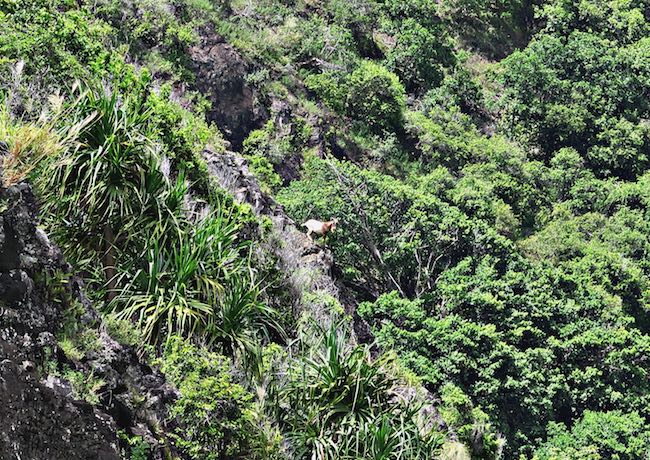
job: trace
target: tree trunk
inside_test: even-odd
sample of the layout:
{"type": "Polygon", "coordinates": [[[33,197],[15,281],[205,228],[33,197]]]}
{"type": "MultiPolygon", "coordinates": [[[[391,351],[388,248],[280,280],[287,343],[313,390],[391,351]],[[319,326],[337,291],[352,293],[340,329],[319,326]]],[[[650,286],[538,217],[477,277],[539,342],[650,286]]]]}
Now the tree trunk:
{"type": "Polygon", "coordinates": [[[116,277],[117,273],[116,271],[115,240],[115,235],[110,225],[106,225],[103,232],[105,253],[104,253],[102,262],[106,281],[107,291],[106,300],[110,302],[116,295],[116,277]]]}

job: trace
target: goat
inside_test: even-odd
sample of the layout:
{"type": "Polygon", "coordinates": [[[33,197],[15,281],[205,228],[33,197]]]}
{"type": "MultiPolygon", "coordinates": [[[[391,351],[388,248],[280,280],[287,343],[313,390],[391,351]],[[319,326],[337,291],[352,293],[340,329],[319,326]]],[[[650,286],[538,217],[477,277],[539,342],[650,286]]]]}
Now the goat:
{"type": "Polygon", "coordinates": [[[322,222],[318,220],[312,219],[308,220],[301,225],[307,228],[307,235],[313,243],[314,240],[311,234],[315,234],[323,237],[325,241],[328,233],[335,231],[338,222],[338,218],[333,218],[329,221],[322,222]]]}

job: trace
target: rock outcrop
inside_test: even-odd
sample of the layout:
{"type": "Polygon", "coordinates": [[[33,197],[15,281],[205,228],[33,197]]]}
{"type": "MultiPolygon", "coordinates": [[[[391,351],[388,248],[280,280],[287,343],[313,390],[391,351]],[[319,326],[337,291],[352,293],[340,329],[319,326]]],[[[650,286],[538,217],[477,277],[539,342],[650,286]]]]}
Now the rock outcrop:
{"type": "Polygon", "coordinates": [[[241,55],[238,51],[215,32],[213,27],[205,26],[198,31],[200,41],[189,49],[189,55],[196,82],[196,89],[206,96],[211,103],[211,107],[207,113],[208,121],[214,122],[235,149],[240,149],[243,141],[250,131],[259,127],[268,116],[263,104],[259,103],[257,91],[246,81],[246,77],[252,70],[252,66],[241,55]]]}
{"type": "Polygon", "coordinates": [[[177,397],[176,390],[166,383],[163,375],[140,361],[134,349],[117,342],[110,337],[100,317],[83,294],[81,282],[71,275],[60,251],[37,226],[37,202],[29,186],[23,183],[7,188],[0,188],[0,458],[8,460],[106,459],[121,459],[118,429],[128,434],[138,435],[151,446],[152,458],[164,458],[164,451],[172,451],[165,441],[166,405],[177,397]],[[98,339],[98,346],[77,362],[60,351],[57,340],[62,328],[65,313],[73,303],[79,312],[78,326],[92,331],[98,339]],[[97,390],[99,403],[91,404],[74,395],[73,386],[66,380],[64,370],[75,372],[79,375],[91,375],[102,385],[97,390]]]}
{"type": "Polygon", "coordinates": [[[51,298],[43,282],[44,277],[63,268],[61,253],[49,243],[45,234],[36,227],[36,202],[27,184],[21,184],[0,191],[0,205],[3,209],[0,220],[0,402],[0,459],[52,459],[77,458],[119,459],[115,422],[108,414],[84,402],[70,398],[68,388],[52,379],[48,385],[37,370],[46,357],[44,351],[56,349],[55,334],[61,323],[61,309],[51,298]]]}
{"type": "Polygon", "coordinates": [[[337,268],[334,263],[333,256],[328,248],[312,241],[306,235],[284,211],[281,205],[271,197],[262,192],[258,182],[249,170],[246,159],[235,153],[230,152],[219,154],[206,149],[203,155],[211,175],[222,188],[232,194],[237,202],[249,204],[257,215],[269,217],[274,227],[271,233],[261,249],[275,256],[278,271],[285,274],[285,287],[293,302],[294,313],[299,313],[301,309],[308,308],[320,324],[328,324],[334,316],[327,299],[335,299],[343,308],[347,314],[353,315],[356,337],[362,341],[369,337],[369,331],[366,324],[355,314],[356,308],[355,300],[347,294],[345,287],[336,274],[337,268]]]}

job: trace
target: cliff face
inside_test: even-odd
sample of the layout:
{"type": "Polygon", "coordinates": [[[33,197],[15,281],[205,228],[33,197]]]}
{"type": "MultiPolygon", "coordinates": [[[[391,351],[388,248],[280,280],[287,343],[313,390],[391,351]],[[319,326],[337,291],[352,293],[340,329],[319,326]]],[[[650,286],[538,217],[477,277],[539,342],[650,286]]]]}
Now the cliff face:
{"type": "Polygon", "coordinates": [[[275,257],[277,270],[285,275],[284,286],[293,302],[294,313],[300,313],[301,309],[308,308],[320,324],[328,324],[334,315],[324,298],[334,298],[348,314],[354,317],[355,340],[366,341],[371,339],[368,325],[355,314],[356,303],[352,296],[348,294],[345,287],[337,275],[337,270],[332,253],[326,246],[314,242],[307,237],[304,230],[285,213],[281,205],[262,191],[257,180],[248,169],[246,159],[233,152],[217,154],[209,150],[204,150],[204,157],[210,173],[220,187],[232,194],[239,203],[249,204],[257,215],[268,217],[273,225],[271,233],[261,248],[275,257]]]}
{"type": "MultiPolygon", "coordinates": [[[[121,430],[129,436],[140,436],[151,448],[151,459],[162,459],[169,453],[178,454],[166,434],[176,427],[170,421],[168,407],[179,395],[160,372],[141,361],[133,348],[119,343],[110,336],[105,323],[85,296],[81,281],[73,276],[60,251],[38,227],[38,203],[29,185],[23,183],[0,190],[0,402],[0,459],[118,459],[124,457],[124,447],[117,433],[121,430]],[[84,331],[91,331],[98,339],[98,346],[80,358],[68,357],[59,346],[66,318],[73,305],[78,310],[76,322],[84,331]],[[98,401],[92,404],[84,400],[66,376],[65,369],[94,377],[102,385],[97,389],[98,401]]],[[[261,249],[274,255],[278,270],[285,275],[284,286],[296,310],[308,308],[323,325],[334,318],[330,306],[320,298],[335,298],[348,313],[353,313],[354,306],[345,295],[345,289],[336,280],[332,254],[326,247],[312,243],[272,198],[264,194],[248,169],[244,159],[233,153],[217,154],[206,150],[205,157],[210,171],[220,186],[232,193],[239,202],[250,204],[258,215],[268,217],[273,225],[271,234],[261,249]]]]}
{"type": "Polygon", "coordinates": [[[190,48],[188,52],[196,82],[196,89],[208,98],[212,106],[207,114],[208,121],[215,122],[228,140],[237,149],[241,148],[242,142],[250,131],[260,126],[268,116],[263,104],[258,100],[259,96],[253,87],[246,82],[246,76],[253,70],[252,65],[243,58],[238,51],[213,30],[211,26],[205,26],[199,32],[200,42],[190,48]]]}
{"type": "Polygon", "coordinates": [[[44,283],[44,276],[65,268],[60,252],[50,244],[45,234],[36,227],[36,203],[29,187],[25,183],[0,191],[0,202],[3,210],[0,216],[0,300],[1,325],[0,334],[0,424],[0,457],[9,459],[64,458],[90,458],[113,459],[119,458],[115,423],[109,415],[82,401],[77,401],[70,397],[69,386],[58,379],[43,379],[39,367],[46,357],[46,350],[54,350],[56,346],[55,335],[61,324],[61,308],[52,299],[44,283]]]}
{"type": "MultiPolygon", "coordinates": [[[[38,203],[29,185],[22,183],[8,188],[0,188],[0,403],[0,459],[116,459],[124,457],[125,445],[118,432],[141,437],[151,447],[149,459],[163,459],[170,453],[178,455],[166,434],[176,428],[170,420],[168,407],[178,398],[178,391],[167,383],[161,373],[140,360],[135,350],[114,340],[100,316],[84,295],[82,282],[75,277],[59,250],[38,227],[38,203]],[[75,322],[98,337],[98,347],[78,359],[66,355],[59,345],[67,312],[73,303],[82,310],[75,322]],[[92,404],[84,400],[66,375],[66,369],[91,377],[102,384],[96,390],[99,401],[92,404]]],[[[271,235],[258,249],[272,255],[295,313],[308,308],[321,324],[328,324],[334,316],[327,299],[334,299],[350,314],[356,308],[335,275],[336,269],[331,252],[325,246],[313,243],[273,199],[263,193],[243,158],[235,153],[217,154],[208,150],[204,155],[210,171],[222,188],[232,193],[239,202],[250,204],[258,216],[267,216],[273,224],[271,235]]],[[[208,117],[219,125],[236,149],[248,132],[268,116],[257,102],[255,93],[243,80],[250,67],[234,49],[211,31],[203,31],[201,43],[189,51],[196,70],[198,88],[213,101],[213,108],[208,117]]],[[[298,164],[286,169],[287,180],[295,177],[298,164]]],[[[289,108],[282,106],[273,109],[282,117],[289,108]]],[[[0,159],[4,151],[0,142],[0,159]]]]}
{"type": "Polygon", "coordinates": [[[164,452],[171,450],[165,439],[166,405],[176,397],[176,391],[165,382],[163,375],[141,362],[132,347],[121,345],[110,337],[102,320],[84,296],[80,281],[71,276],[59,250],[37,226],[37,203],[29,185],[23,183],[0,190],[0,459],[121,459],[118,431],[141,436],[152,448],[153,458],[163,458],[164,452]],[[65,312],[73,301],[81,311],[79,323],[98,337],[98,348],[76,361],[65,356],[57,344],[65,312]],[[92,375],[102,386],[96,390],[100,400],[94,405],[80,399],[61,369],[73,370],[81,375],[92,375]],[[53,280],[62,279],[67,280],[58,285],[53,280]]]}

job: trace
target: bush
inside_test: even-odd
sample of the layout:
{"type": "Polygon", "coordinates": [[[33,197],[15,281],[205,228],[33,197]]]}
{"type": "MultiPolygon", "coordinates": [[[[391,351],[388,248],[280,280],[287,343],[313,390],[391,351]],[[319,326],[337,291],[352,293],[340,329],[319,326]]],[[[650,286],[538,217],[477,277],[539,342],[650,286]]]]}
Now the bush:
{"type": "Polygon", "coordinates": [[[278,329],[273,320],[274,311],[257,300],[259,288],[251,278],[246,266],[245,245],[236,240],[239,227],[237,211],[218,210],[196,223],[180,221],[181,226],[169,229],[163,227],[153,228],[151,238],[145,243],[142,258],[133,260],[132,265],[125,267],[126,284],[110,304],[118,313],[117,318],[134,320],[142,330],[144,339],[155,343],[174,334],[203,336],[208,342],[220,344],[225,352],[231,354],[236,351],[248,353],[255,348],[255,338],[268,327],[278,329]]]}
{"type": "Polygon", "coordinates": [[[195,346],[175,335],[167,342],[160,363],[161,369],[172,383],[179,389],[181,396],[174,404],[171,414],[180,424],[175,433],[176,443],[191,459],[202,460],[220,460],[224,458],[246,458],[263,460],[271,457],[265,451],[267,443],[251,415],[253,395],[232,380],[229,359],[195,346]],[[261,449],[265,456],[260,456],[257,449],[261,449]]]}
{"type": "Polygon", "coordinates": [[[333,110],[339,113],[344,113],[346,97],[346,86],[341,81],[341,77],[331,72],[319,74],[311,74],[306,77],[304,81],[307,88],[312,91],[328,106],[333,110]]]}
{"type": "Polygon", "coordinates": [[[34,176],[36,186],[44,202],[44,211],[52,224],[54,238],[61,243],[71,260],[77,262],[86,261],[85,267],[91,271],[97,267],[88,267],[89,252],[95,254],[94,264],[101,260],[105,281],[110,286],[115,283],[116,242],[127,235],[132,239],[143,230],[142,217],[147,197],[163,197],[164,182],[159,168],[160,162],[151,135],[150,112],[145,106],[142,93],[121,94],[115,86],[108,88],[96,83],[85,89],[81,89],[77,99],[68,104],[68,118],[83,127],[75,133],[74,144],[45,159],[34,176]]]}
{"type": "Polygon", "coordinates": [[[646,96],[650,83],[646,76],[649,71],[650,40],[643,39],[623,47],[613,38],[605,38],[593,33],[574,31],[566,36],[562,35],[541,34],[523,50],[515,52],[502,61],[500,79],[505,88],[501,103],[505,111],[503,121],[522,139],[540,148],[537,155],[547,161],[553,152],[568,146],[579,152],[588,167],[599,177],[617,176],[627,180],[634,179],[650,167],[650,129],[645,121],[650,112],[646,96]]]}
{"type": "Polygon", "coordinates": [[[346,101],[346,112],[350,116],[373,131],[391,130],[401,127],[406,98],[404,88],[397,76],[389,71],[384,67],[370,61],[364,61],[350,76],[347,82],[348,88],[348,93],[346,101]]]}
{"type": "Polygon", "coordinates": [[[76,3],[63,0],[44,1],[40,0],[22,0],[18,2],[0,2],[0,68],[1,72],[3,62],[25,61],[25,77],[30,80],[37,77],[33,96],[45,97],[47,93],[41,93],[42,89],[49,88],[53,85],[64,85],[77,78],[88,78],[93,70],[98,69],[110,53],[106,49],[110,28],[102,21],[97,19],[84,8],[79,8],[76,3]]]}
{"type": "Polygon", "coordinates": [[[610,459],[629,460],[645,458],[650,450],[650,431],[644,419],[636,413],[623,413],[619,411],[603,412],[597,412],[587,411],[582,418],[569,429],[562,423],[550,423],[548,429],[548,438],[535,453],[535,460],[567,460],[580,458],[587,459],[610,459]]]}
{"type": "Polygon", "coordinates": [[[364,458],[413,460],[433,457],[445,437],[419,416],[424,401],[413,395],[398,398],[400,381],[396,377],[394,356],[386,354],[372,359],[368,346],[354,345],[349,342],[344,325],[334,322],[327,329],[314,325],[301,330],[299,348],[303,352],[288,362],[287,381],[281,382],[277,393],[281,426],[292,446],[292,458],[303,460],[354,460],[364,458]]]}
{"type": "Polygon", "coordinates": [[[437,86],[442,79],[444,67],[451,65],[454,59],[447,37],[440,25],[426,28],[413,19],[405,19],[400,25],[400,30],[397,34],[397,43],[389,52],[387,58],[387,66],[400,77],[410,91],[425,89],[437,86]]]}
{"type": "Polygon", "coordinates": [[[300,181],[295,181],[278,195],[279,201],[284,204],[289,214],[298,221],[314,218],[339,217],[341,230],[334,233],[330,242],[338,264],[346,267],[345,278],[364,295],[372,295],[394,289],[399,290],[407,296],[419,295],[430,291],[441,267],[448,266],[471,244],[470,224],[457,208],[450,206],[439,199],[387,175],[359,168],[348,163],[311,158],[306,161],[305,173],[300,181]]]}
{"type": "Polygon", "coordinates": [[[533,20],[534,7],[539,3],[519,0],[499,0],[495,1],[475,0],[441,0],[438,4],[437,12],[453,33],[461,38],[465,44],[493,58],[501,58],[511,53],[513,49],[525,46],[534,29],[533,20]]]}

